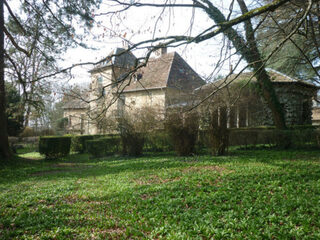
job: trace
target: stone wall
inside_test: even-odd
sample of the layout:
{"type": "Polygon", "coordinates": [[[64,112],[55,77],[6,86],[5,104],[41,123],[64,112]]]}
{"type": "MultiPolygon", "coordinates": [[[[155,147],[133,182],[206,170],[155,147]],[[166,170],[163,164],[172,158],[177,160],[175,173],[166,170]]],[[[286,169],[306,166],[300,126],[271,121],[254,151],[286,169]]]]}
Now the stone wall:
{"type": "MultiPolygon", "coordinates": [[[[275,88],[277,95],[278,93],[279,100],[283,107],[285,112],[286,123],[289,127],[291,125],[295,125],[312,124],[312,102],[313,98],[316,94],[316,89],[311,87],[300,85],[293,83],[279,83],[275,84],[275,88]]],[[[263,115],[261,116],[263,120],[261,125],[273,125],[272,113],[265,103],[263,103],[263,115]]]]}
{"type": "MultiPolygon", "coordinates": [[[[275,90],[278,95],[280,103],[283,107],[285,112],[286,123],[288,126],[293,125],[297,125],[312,124],[312,101],[318,90],[313,87],[306,85],[286,82],[284,83],[274,83],[275,90]]],[[[254,127],[266,125],[274,125],[273,119],[271,111],[263,99],[256,93],[249,97],[247,96],[240,96],[240,97],[235,104],[231,104],[232,101],[225,100],[225,104],[229,105],[228,110],[228,127],[232,128],[247,127],[254,127]]],[[[218,104],[221,103],[220,99],[214,98],[211,103],[213,108],[217,108],[222,107],[218,104]]]]}
{"type": "Polygon", "coordinates": [[[67,132],[73,134],[88,134],[89,132],[89,121],[86,114],[87,109],[65,109],[63,115],[63,117],[68,119],[68,124],[66,128],[67,132]]]}
{"type": "Polygon", "coordinates": [[[313,107],[312,116],[312,124],[315,125],[320,125],[320,107],[315,107],[314,109],[313,107]]]}

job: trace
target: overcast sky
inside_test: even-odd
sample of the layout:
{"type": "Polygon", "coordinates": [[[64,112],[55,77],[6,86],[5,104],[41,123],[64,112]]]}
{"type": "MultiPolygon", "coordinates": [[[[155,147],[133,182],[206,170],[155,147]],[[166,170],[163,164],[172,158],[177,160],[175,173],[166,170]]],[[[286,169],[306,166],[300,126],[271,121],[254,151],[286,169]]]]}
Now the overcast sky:
{"type": "MultiPolygon", "coordinates": [[[[97,61],[105,56],[116,47],[123,47],[124,43],[123,38],[132,43],[137,43],[141,41],[155,37],[180,34],[187,35],[194,35],[204,29],[214,24],[202,11],[189,8],[178,8],[173,11],[166,10],[162,13],[163,9],[147,7],[139,8],[133,8],[117,17],[115,17],[111,20],[103,14],[114,9],[107,4],[102,4],[100,8],[94,12],[95,27],[91,29],[91,34],[87,36],[86,43],[90,46],[96,48],[96,50],[79,48],[71,49],[64,55],[65,59],[61,64],[66,67],[74,63],[92,61],[97,61]],[[158,19],[159,15],[163,16],[158,19]]],[[[218,37],[199,44],[191,44],[187,46],[176,48],[169,48],[168,52],[176,51],[190,64],[193,69],[203,77],[209,76],[216,65],[219,59],[223,36],[219,35],[218,37]]],[[[93,66],[80,67],[73,70],[74,78],[71,82],[90,82],[90,76],[88,72],[93,66]]],[[[237,57],[233,57],[232,59],[224,64],[219,73],[215,72],[215,75],[228,73],[230,64],[236,65],[237,57]]],[[[225,12],[229,12],[229,1],[217,1],[220,8],[225,12]]],[[[134,51],[135,56],[142,56],[146,50],[134,51]]],[[[187,0],[180,0],[185,3],[191,2],[187,0]]],[[[225,46],[224,50],[229,49],[225,46]]]]}

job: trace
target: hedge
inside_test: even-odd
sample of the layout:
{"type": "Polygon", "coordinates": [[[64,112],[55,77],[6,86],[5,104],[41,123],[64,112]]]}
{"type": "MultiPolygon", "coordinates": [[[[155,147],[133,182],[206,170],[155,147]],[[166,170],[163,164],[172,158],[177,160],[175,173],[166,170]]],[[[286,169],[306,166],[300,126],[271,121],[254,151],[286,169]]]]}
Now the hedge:
{"type": "Polygon", "coordinates": [[[138,156],[142,155],[145,141],[145,134],[133,132],[133,133],[128,132],[124,134],[121,134],[120,136],[121,138],[122,152],[123,155],[134,156],[138,156]]]}
{"type": "Polygon", "coordinates": [[[173,151],[174,149],[169,136],[164,130],[158,130],[147,134],[145,141],[143,151],[156,152],[173,151]]]}
{"type": "Polygon", "coordinates": [[[60,158],[66,156],[70,153],[71,137],[69,136],[49,136],[51,137],[45,136],[47,137],[40,137],[39,144],[39,150],[40,154],[45,155],[46,159],[53,159],[60,158]]]}
{"type": "Polygon", "coordinates": [[[279,148],[296,148],[315,147],[319,147],[319,142],[320,132],[313,127],[308,126],[304,127],[302,126],[296,127],[296,126],[286,130],[282,130],[269,128],[264,128],[230,129],[230,145],[237,146],[242,146],[247,147],[251,145],[266,144],[278,147],[279,148]]]}
{"type": "MultiPolygon", "coordinates": [[[[313,126],[308,126],[301,125],[299,126],[290,126],[290,128],[283,130],[276,129],[273,127],[266,127],[244,128],[237,128],[229,129],[229,146],[240,146],[244,148],[254,147],[260,145],[267,145],[275,147],[282,149],[289,148],[309,148],[320,147],[320,130],[313,126]]],[[[198,148],[204,148],[208,147],[209,139],[208,130],[202,130],[199,132],[198,143],[198,148]]]]}
{"type": "Polygon", "coordinates": [[[101,157],[114,154],[114,153],[118,153],[120,148],[119,146],[120,144],[120,137],[116,136],[112,137],[104,137],[86,141],[86,147],[89,154],[94,157],[101,157]]]}
{"type": "Polygon", "coordinates": [[[72,137],[71,146],[71,150],[75,152],[81,153],[85,153],[87,152],[87,148],[86,141],[91,140],[92,140],[98,136],[94,135],[77,135],[72,137]]]}

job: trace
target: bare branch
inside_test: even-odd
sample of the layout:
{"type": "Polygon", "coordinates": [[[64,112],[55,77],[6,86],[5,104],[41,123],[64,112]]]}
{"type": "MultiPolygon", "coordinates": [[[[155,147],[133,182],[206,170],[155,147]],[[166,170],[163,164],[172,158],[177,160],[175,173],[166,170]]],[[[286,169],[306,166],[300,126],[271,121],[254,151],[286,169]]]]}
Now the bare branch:
{"type": "Polygon", "coordinates": [[[16,17],[15,14],[14,14],[6,0],[4,0],[4,3],[7,8],[10,15],[14,20],[23,32],[26,36],[27,34],[24,28],[16,17]]]}
{"type": "Polygon", "coordinates": [[[6,28],[5,26],[3,30],[4,32],[11,42],[16,48],[18,51],[22,52],[28,56],[29,58],[31,54],[31,52],[26,50],[19,46],[19,44],[15,41],[14,37],[10,34],[6,28]]]}

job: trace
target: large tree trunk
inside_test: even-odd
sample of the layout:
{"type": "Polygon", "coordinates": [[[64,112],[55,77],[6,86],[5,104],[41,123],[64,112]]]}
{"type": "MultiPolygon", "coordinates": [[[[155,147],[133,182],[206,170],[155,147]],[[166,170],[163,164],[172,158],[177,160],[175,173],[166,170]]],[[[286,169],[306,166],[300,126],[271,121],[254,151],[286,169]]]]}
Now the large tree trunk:
{"type": "MultiPolygon", "coordinates": [[[[250,20],[246,20],[245,25],[246,42],[244,39],[235,29],[231,28],[226,29],[224,33],[233,44],[236,49],[254,70],[256,78],[260,88],[262,96],[266,102],[272,113],[275,126],[279,129],[286,129],[286,124],[283,109],[279,101],[269,76],[265,69],[261,55],[258,49],[257,44],[252,26],[250,20]]],[[[211,18],[218,24],[222,23],[227,21],[221,11],[208,1],[206,1],[210,7],[206,11],[211,18]]],[[[243,13],[247,12],[247,8],[242,0],[237,0],[243,13]]]]}
{"type": "Polygon", "coordinates": [[[7,129],[6,105],[5,87],[4,72],[4,30],[3,32],[4,26],[4,13],[3,9],[4,1],[0,0],[0,54],[0,159],[1,157],[0,162],[3,161],[7,160],[10,158],[11,152],[9,148],[8,134],[7,129]]]}
{"type": "MultiPolygon", "coordinates": [[[[247,47],[243,53],[244,58],[250,63],[251,63],[256,74],[256,76],[261,92],[262,97],[264,98],[273,115],[273,118],[275,126],[280,129],[286,129],[286,124],[284,111],[280,103],[273,86],[270,77],[266,71],[265,68],[262,57],[257,46],[257,42],[255,36],[253,27],[250,18],[248,20],[244,22],[246,38],[247,42],[247,47]]],[[[243,14],[245,14],[249,11],[244,0],[237,0],[238,3],[243,14]]]]}

